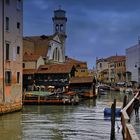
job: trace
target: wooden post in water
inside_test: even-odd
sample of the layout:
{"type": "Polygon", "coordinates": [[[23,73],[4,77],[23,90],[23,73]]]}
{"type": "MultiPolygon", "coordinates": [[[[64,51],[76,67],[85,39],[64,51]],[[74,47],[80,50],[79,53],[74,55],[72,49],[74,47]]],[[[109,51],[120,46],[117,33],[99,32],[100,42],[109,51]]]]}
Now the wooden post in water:
{"type": "Polygon", "coordinates": [[[92,87],[93,91],[93,97],[97,96],[96,95],[96,80],[94,76],[92,87]]]}
{"type": "Polygon", "coordinates": [[[111,107],[111,131],[110,140],[115,140],[115,117],[116,103],[116,99],[114,99],[114,102],[111,107]]]}
{"type": "Polygon", "coordinates": [[[95,89],[95,83],[93,83],[93,88],[92,86],[93,90],[93,97],[95,97],[96,93],[96,89],[95,91],[96,87],[95,89]]]}
{"type": "Polygon", "coordinates": [[[123,101],[123,109],[127,104],[127,95],[125,95],[123,101]]]}

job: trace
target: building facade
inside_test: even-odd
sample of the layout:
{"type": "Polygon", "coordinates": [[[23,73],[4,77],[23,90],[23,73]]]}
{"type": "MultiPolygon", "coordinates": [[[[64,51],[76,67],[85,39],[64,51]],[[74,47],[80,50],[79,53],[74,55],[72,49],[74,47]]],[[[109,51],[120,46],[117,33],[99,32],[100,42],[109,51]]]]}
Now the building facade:
{"type": "Polygon", "coordinates": [[[19,104],[19,107],[22,103],[22,48],[23,28],[23,4],[22,0],[1,0],[0,3],[0,30],[1,28],[0,32],[0,104],[11,104],[11,105],[15,103],[19,104]]]}
{"type": "Polygon", "coordinates": [[[50,64],[48,65],[44,65],[40,66],[38,70],[28,69],[27,71],[27,69],[23,71],[23,84],[24,84],[23,88],[27,90],[25,91],[34,90],[38,90],[37,87],[41,87],[43,86],[47,91],[50,86],[52,87],[52,85],[55,89],[59,88],[62,89],[66,89],[69,84],[69,80],[70,78],[75,76],[75,67],[73,65],[65,64],[50,64]]]}
{"type": "Polygon", "coordinates": [[[23,69],[33,69],[37,70],[40,66],[40,65],[44,65],[45,63],[43,58],[41,57],[43,56],[31,54],[24,54],[23,59],[23,69]]]}
{"type": "Polygon", "coordinates": [[[109,83],[115,83],[115,65],[113,61],[109,61],[108,66],[108,77],[109,83]]]}
{"type": "Polygon", "coordinates": [[[115,55],[117,56],[112,56],[107,58],[109,63],[108,62],[109,76],[109,83],[115,83],[115,84],[119,82],[124,82],[126,81],[125,77],[126,67],[125,62],[126,64],[125,56],[121,56],[115,55]]]}
{"type": "Polygon", "coordinates": [[[119,83],[126,82],[126,58],[127,57],[123,56],[121,57],[115,61],[114,60],[114,64],[115,70],[114,68],[115,76],[115,83],[119,83]]]}
{"type": "Polygon", "coordinates": [[[64,63],[65,61],[65,51],[66,33],[66,26],[67,18],[65,15],[66,12],[64,10],[60,9],[54,11],[54,17],[52,18],[53,22],[53,35],[48,36],[44,35],[38,36],[28,36],[23,38],[23,54],[28,52],[33,54],[42,56],[46,62],[47,63],[64,63]]]}
{"type": "Polygon", "coordinates": [[[139,40],[138,44],[135,45],[131,47],[126,49],[126,75],[127,73],[126,78],[127,82],[132,82],[140,84],[140,42],[139,40]]]}
{"type": "Polygon", "coordinates": [[[103,73],[104,70],[108,69],[108,62],[106,58],[102,58],[100,59],[96,59],[96,78],[100,81],[104,80],[103,79],[102,77],[103,73]]]}
{"type": "Polygon", "coordinates": [[[99,82],[106,83],[115,83],[113,84],[120,82],[125,82],[126,80],[126,67],[125,62],[126,64],[125,56],[119,56],[115,55],[117,56],[111,56],[107,58],[97,59],[96,62],[96,73],[97,79],[99,82]]]}
{"type": "Polygon", "coordinates": [[[79,93],[80,96],[84,98],[93,98],[95,95],[95,90],[93,82],[93,76],[90,76],[86,77],[74,77],[70,78],[69,85],[69,90],[75,92],[79,93]]]}
{"type": "Polygon", "coordinates": [[[75,73],[75,77],[88,77],[88,70],[87,63],[82,61],[76,60],[72,58],[66,57],[65,61],[66,59],[65,63],[68,64],[74,65],[76,69],[75,73]]]}

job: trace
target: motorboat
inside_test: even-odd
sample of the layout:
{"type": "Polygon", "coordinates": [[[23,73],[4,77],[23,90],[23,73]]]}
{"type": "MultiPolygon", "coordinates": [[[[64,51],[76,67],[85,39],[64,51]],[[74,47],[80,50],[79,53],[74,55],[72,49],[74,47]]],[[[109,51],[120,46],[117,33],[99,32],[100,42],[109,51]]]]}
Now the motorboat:
{"type": "MultiPolygon", "coordinates": [[[[120,117],[121,116],[121,112],[123,103],[121,102],[116,102],[116,106],[115,115],[116,117],[120,117]]],[[[111,117],[111,108],[112,102],[109,102],[107,107],[104,108],[103,113],[104,111],[104,116],[107,117],[111,117]]]]}
{"type": "MultiPolygon", "coordinates": [[[[107,107],[105,107],[104,110],[104,116],[111,116],[111,108],[107,107]]],[[[122,116],[121,115],[121,108],[116,108],[115,112],[115,116],[118,117],[122,116]]]]}

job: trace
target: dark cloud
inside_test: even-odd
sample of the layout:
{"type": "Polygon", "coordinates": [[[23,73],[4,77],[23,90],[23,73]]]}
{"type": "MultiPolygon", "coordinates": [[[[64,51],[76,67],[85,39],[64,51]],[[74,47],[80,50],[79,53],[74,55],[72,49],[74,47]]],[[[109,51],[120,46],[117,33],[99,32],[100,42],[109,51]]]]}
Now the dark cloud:
{"type": "Polygon", "coordinates": [[[67,27],[67,35],[68,33],[66,54],[75,58],[80,59],[84,61],[87,61],[90,67],[95,64],[96,57],[106,57],[111,55],[120,54],[125,54],[125,49],[137,43],[137,38],[140,34],[140,17],[139,19],[140,7],[139,9],[140,1],[138,0],[84,0],[41,0],[24,0],[24,35],[32,35],[49,34],[53,34],[52,23],[53,10],[57,9],[59,5],[65,10],[68,18],[67,27]]]}

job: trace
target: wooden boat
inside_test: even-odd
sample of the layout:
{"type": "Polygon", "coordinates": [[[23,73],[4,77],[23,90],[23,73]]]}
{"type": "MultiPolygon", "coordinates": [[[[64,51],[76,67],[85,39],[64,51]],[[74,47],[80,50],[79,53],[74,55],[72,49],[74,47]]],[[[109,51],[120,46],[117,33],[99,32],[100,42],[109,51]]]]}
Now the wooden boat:
{"type": "Polygon", "coordinates": [[[46,93],[39,94],[35,94],[32,92],[28,93],[24,93],[26,94],[23,97],[23,101],[22,99],[23,105],[77,105],[79,102],[80,101],[74,98],[70,98],[71,96],[64,95],[63,93],[50,93],[44,94],[46,93]]]}
{"type": "Polygon", "coordinates": [[[126,94],[132,94],[133,93],[133,89],[131,88],[127,88],[125,91],[126,94]]]}
{"type": "Polygon", "coordinates": [[[107,93],[105,90],[101,89],[99,89],[99,95],[106,95],[107,93]]]}
{"type": "Polygon", "coordinates": [[[98,85],[97,87],[100,89],[106,90],[110,90],[110,86],[106,85],[98,85]]]}
{"type": "Polygon", "coordinates": [[[106,95],[107,94],[106,87],[105,89],[101,86],[99,85],[96,87],[97,93],[99,96],[102,95],[106,95]]]}
{"type": "Polygon", "coordinates": [[[90,92],[82,92],[78,93],[79,97],[82,99],[91,99],[96,97],[97,95],[96,94],[89,91],[90,92]]]}

